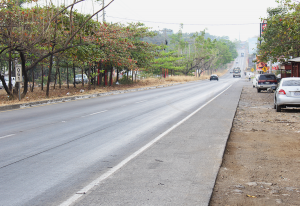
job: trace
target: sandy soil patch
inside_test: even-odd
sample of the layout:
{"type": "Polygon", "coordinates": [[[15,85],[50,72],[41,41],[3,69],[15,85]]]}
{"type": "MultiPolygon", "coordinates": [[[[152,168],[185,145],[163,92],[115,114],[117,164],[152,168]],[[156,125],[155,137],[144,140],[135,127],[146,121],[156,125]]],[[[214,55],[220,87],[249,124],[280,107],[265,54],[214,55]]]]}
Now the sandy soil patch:
{"type": "Polygon", "coordinates": [[[277,113],[273,107],[273,101],[274,93],[257,93],[256,89],[249,85],[244,87],[241,96],[234,121],[232,130],[226,147],[222,165],[217,178],[210,204],[211,206],[218,205],[236,206],[241,205],[245,206],[256,205],[266,206],[283,205],[300,205],[300,109],[284,109],[281,113],[277,113]]]}

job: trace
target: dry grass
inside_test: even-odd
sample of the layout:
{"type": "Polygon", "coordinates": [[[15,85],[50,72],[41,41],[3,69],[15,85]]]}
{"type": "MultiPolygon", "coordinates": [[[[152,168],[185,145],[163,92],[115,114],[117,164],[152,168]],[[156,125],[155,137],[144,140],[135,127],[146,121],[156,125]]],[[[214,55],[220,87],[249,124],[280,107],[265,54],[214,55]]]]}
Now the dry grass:
{"type": "MultiPolygon", "coordinates": [[[[158,86],[163,85],[181,83],[185,83],[187,82],[208,79],[210,75],[205,75],[198,78],[191,76],[171,76],[167,78],[148,78],[129,85],[114,85],[111,87],[96,87],[95,90],[93,85],[91,90],[88,90],[86,86],[82,88],[82,85],[76,85],[78,88],[74,88],[71,84],[69,89],[65,84],[60,90],[57,85],[55,90],[50,88],[50,97],[46,99],[46,91],[45,93],[46,87],[43,92],[40,87],[35,87],[33,92],[28,91],[25,97],[19,101],[17,97],[12,98],[7,95],[5,90],[3,89],[0,90],[0,106],[10,105],[15,104],[19,104],[37,101],[47,100],[65,97],[76,96],[91,94],[99,93],[103,93],[116,90],[125,90],[138,88],[158,86]]],[[[220,73],[215,73],[221,77],[227,71],[220,73]]]]}

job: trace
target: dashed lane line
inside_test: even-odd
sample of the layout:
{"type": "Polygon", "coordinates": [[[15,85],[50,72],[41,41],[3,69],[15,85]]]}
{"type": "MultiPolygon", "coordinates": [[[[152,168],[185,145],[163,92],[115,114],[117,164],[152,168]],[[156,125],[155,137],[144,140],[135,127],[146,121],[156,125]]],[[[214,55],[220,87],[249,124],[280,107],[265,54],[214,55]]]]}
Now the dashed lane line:
{"type": "Polygon", "coordinates": [[[12,136],[16,135],[15,134],[12,134],[8,135],[0,137],[0,139],[2,139],[12,136]]]}
{"type": "Polygon", "coordinates": [[[108,111],[109,110],[104,110],[102,111],[90,114],[83,116],[82,115],[82,119],[84,117],[86,117],[98,114],[103,113],[108,111]]]}

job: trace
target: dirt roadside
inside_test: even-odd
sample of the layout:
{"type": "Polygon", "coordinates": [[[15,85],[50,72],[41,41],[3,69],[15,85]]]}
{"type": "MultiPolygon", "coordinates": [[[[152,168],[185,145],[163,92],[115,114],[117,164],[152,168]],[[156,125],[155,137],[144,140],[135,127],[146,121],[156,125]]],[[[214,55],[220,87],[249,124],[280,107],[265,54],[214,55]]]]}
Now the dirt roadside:
{"type": "Polygon", "coordinates": [[[224,155],[222,164],[217,177],[210,204],[212,206],[218,205],[235,206],[241,205],[245,206],[249,205],[262,205],[266,206],[281,205],[300,205],[300,109],[284,109],[280,114],[273,109],[273,101],[274,93],[257,93],[256,89],[249,84],[243,88],[230,136],[228,140],[224,155]]]}

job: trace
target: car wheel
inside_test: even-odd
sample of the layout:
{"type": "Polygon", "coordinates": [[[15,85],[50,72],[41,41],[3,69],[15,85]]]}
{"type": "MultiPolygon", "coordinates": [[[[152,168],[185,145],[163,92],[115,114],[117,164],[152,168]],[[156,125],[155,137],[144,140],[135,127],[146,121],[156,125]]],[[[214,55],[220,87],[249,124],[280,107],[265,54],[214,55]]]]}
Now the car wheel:
{"type": "Polygon", "coordinates": [[[260,93],[262,91],[259,89],[257,89],[257,92],[260,93]]]}
{"type": "Polygon", "coordinates": [[[254,88],[255,88],[254,84],[253,87],[254,88]]]}
{"type": "Polygon", "coordinates": [[[280,105],[276,105],[276,112],[281,112],[281,106],[280,105]]]}

